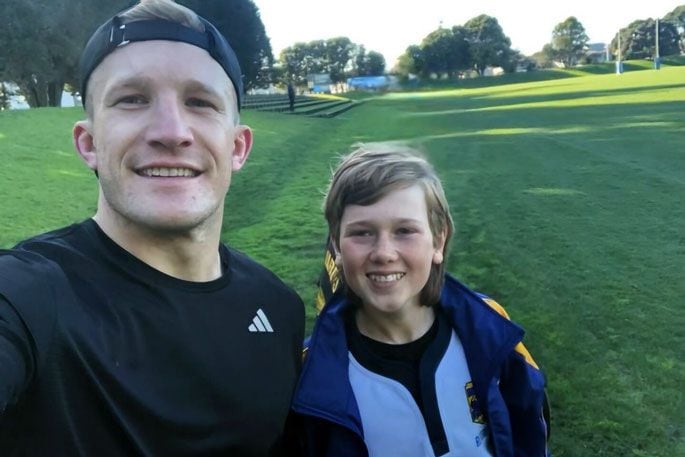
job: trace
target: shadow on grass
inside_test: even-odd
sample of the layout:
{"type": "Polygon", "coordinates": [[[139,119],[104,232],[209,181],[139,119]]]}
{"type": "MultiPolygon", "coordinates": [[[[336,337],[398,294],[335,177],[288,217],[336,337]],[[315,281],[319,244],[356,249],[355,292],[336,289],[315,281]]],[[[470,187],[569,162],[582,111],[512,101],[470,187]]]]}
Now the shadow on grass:
{"type": "Polygon", "coordinates": [[[656,142],[661,133],[681,134],[685,125],[682,118],[683,102],[661,102],[657,103],[636,103],[562,107],[532,106],[506,110],[480,111],[477,118],[470,112],[458,112],[441,118],[439,122],[433,122],[429,134],[422,138],[428,139],[475,136],[512,135],[589,135],[602,132],[613,138],[621,138],[624,133],[630,138],[639,139],[641,130],[656,142]],[[483,126],[493,126],[484,129],[483,126]]]}
{"type": "MultiPolygon", "coordinates": [[[[404,116],[436,116],[453,114],[457,112],[465,112],[477,110],[484,110],[493,111],[503,107],[510,109],[519,104],[521,109],[527,109],[526,104],[541,103],[553,103],[557,101],[586,99],[590,98],[637,94],[646,94],[665,90],[685,88],[685,82],[681,83],[656,85],[647,87],[627,87],[611,89],[566,92],[555,94],[544,94],[524,96],[514,96],[494,94],[474,95],[475,96],[464,95],[433,99],[436,103],[445,102],[460,107],[455,109],[407,112],[404,116]]],[[[524,91],[529,89],[520,89],[524,91]]]]}
{"type": "MultiPolygon", "coordinates": [[[[522,83],[547,81],[591,75],[611,74],[615,72],[615,61],[606,63],[585,65],[566,69],[544,69],[518,73],[508,73],[500,76],[482,77],[458,80],[432,80],[423,82],[403,84],[403,89],[413,91],[429,91],[451,89],[470,89],[522,83]]],[[[633,61],[624,61],[623,66],[625,72],[648,70],[653,69],[653,62],[648,60],[637,60],[633,61]]],[[[662,65],[667,66],[685,66],[685,58],[681,56],[670,56],[662,59],[662,65]]]]}

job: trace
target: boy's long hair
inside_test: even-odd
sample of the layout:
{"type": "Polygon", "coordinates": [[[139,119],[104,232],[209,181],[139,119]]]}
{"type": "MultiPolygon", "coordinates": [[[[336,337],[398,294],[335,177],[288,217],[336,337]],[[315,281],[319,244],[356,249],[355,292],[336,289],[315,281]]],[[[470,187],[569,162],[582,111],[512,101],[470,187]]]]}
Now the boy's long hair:
{"type": "MultiPolygon", "coordinates": [[[[346,205],[372,205],[393,191],[418,185],[423,189],[426,201],[428,219],[434,242],[444,237],[443,255],[445,258],[454,227],[442,185],[434,169],[417,149],[402,143],[377,143],[365,144],[360,143],[353,145],[354,150],[342,158],[338,166],[333,172],[324,203],[324,212],[328,225],[331,238],[337,250],[340,239],[340,224],[346,205]]],[[[438,302],[443,284],[446,258],[441,263],[432,265],[429,278],[420,295],[420,303],[425,306],[432,306],[438,302]]],[[[345,285],[347,295],[353,303],[360,304],[360,298],[345,285]]]]}

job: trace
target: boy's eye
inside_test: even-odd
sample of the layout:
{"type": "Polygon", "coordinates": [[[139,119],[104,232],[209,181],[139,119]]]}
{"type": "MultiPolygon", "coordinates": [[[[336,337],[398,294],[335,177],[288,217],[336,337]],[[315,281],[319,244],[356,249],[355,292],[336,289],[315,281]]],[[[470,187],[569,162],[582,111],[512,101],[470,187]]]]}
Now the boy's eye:
{"type": "Polygon", "coordinates": [[[371,236],[371,231],[362,229],[357,229],[359,230],[354,230],[349,232],[348,235],[354,237],[364,237],[371,236]]]}
{"type": "Polygon", "coordinates": [[[409,227],[401,227],[397,229],[397,233],[400,235],[408,235],[416,232],[416,229],[409,227]]]}

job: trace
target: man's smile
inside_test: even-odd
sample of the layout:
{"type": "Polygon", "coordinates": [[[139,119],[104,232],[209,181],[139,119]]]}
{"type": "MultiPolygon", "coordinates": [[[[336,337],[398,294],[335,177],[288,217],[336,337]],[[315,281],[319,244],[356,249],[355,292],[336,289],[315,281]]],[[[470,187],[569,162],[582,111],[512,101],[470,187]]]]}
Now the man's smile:
{"type": "Polygon", "coordinates": [[[188,168],[177,167],[173,168],[163,167],[151,167],[137,170],[137,173],[142,176],[149,177],[194,177],[200,174],[198,171],[188,168]]]}

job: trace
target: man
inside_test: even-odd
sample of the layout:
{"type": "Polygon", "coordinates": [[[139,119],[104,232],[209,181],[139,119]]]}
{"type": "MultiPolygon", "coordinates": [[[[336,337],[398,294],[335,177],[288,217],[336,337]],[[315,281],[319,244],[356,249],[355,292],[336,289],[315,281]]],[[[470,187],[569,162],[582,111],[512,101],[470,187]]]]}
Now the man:
{"type": "Polygon", "coordinates": [[[103,24],[87,43],[80,65],[86,120],[77,122],[72,133],[79,156],[98,175],[99,191],[97,211],[93,218],[22,242],[12,250],[0,252],[0,452],[3,456],[280,455],[283,451],[283,431],[299,369],[304,317],[302,300],[268,270],[220,243],[224,201],[233,173],[243,167],[252,147],[252,132],[238,121],[242,83],[237,59],[227,42],[212,25],[191,11],[168,0],[146,0],[103,24]]]}
{"type": "Polygon", "coordinates": [[[291,112],[294,111],[295,94],[295,90],[293,85],[292,82],[288,82],[287,88],[287,92],[289,101],[289,109],[291,112]]]}

